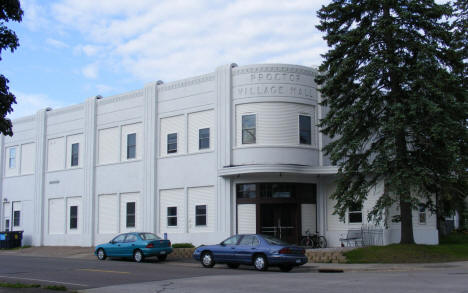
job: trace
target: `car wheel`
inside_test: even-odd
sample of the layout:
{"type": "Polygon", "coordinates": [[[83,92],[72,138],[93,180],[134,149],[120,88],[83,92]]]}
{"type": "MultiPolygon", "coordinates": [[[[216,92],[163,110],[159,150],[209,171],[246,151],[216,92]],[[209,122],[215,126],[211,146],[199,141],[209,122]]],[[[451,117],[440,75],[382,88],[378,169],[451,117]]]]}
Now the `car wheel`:
{"type": "Polygon", "coordinates": [[[289,272],[291,271],[293,267],[291,266],[286,265],[283,265],[279,266],[279,267],[282,272],[289,272]]]}
{"type": "Polygon", "coordinates": [[[158,255],[157,257],[159,261],[165,261],[167,257],[167,255],[158,255]]]}
{"type": "Polygon", "coordinates": [[[143,261],[144,257],[144,255],[142,251],[138,249],[134,251],[133,258],[135,262],[139,263],[143,261]]]}
{"type": "Polygon", "coordinates": [[[209,268],[213,267],[215,263],[214,260],[213,256],[211,252],[204,252],[201,256],[201,262],[204,267],[209,268]]]}
{"type": "Polygon", "coordinates": [[[98,248],[97,254],[97,258],[100,260],[105,260],[106,258],[107,257],[105,252],[104,249],[100,248],[99,250],[98,248]]]}
{"type": "Polygon", "coordinates": [[[257,255],[254,257],[254,261],[253,263],[256,270],[261,271],[266,271],[268,267],[267,260],[265,256],[263,255],[257,255]]]}
{"type": "Polygon", "coordinates": [[[228,267],[232,269],[237,269],[239,266],[239,264],[230,263],[226,265],[228,266],[228,267]]]}

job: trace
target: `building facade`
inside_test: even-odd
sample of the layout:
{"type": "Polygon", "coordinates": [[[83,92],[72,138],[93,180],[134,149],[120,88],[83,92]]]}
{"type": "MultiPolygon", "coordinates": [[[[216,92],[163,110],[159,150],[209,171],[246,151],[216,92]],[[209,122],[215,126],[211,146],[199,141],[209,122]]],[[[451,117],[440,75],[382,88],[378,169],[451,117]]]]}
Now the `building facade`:
{"type": "MultiPolygon", "coordinates": [[[[190,242],[196,245],[216,243],[235,233],[267,233],[295,243],[308,231],[325,235],[330,246],[339,246],[348,229],[359,228],[367,221],[367,213],[383,190],[383,183],[370,192],[368,201],[362,206],[349,211],[343,223],[333,213],[334,202],[329,197],[335,188],[334,179],[337,169],[321,151],[330,140],[318,130],[317,123],[326,113],[327,109],[320,106],[320,96],[314,81],[316,71],[312,68],[294,65],[272,64],[241,66],[231,64],[216,68],[215,72],[169,83],[153,82],[138,90],[106,98],[92,97],[81,104],[59,109],[43,109],[36,114],[13,121],[14,136],[0,138],[1,190],[0,230],[24,230],[24,244],[89,246],[108,241],[116,234],[135,230],[153,232],[161,236],[166,233],[173,243],[190,242]]],[[[413,213],[416,242],[434,244],[438,242],[435,216],[422,209],[413,213]]],[[[399,241],[399,224],[390,224],[383,232],[383,244],[399,241]]]]}

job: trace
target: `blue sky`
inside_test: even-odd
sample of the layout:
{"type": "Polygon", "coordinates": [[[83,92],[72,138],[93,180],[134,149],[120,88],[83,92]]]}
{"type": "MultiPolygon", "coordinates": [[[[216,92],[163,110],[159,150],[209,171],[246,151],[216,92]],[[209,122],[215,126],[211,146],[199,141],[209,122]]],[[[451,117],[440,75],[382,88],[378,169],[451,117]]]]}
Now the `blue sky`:
{"type": "Polygon", "coordinates": [[[326,51],[326,44],[315,26],[318,22],[315,12],[329,1],[292,0],[284,1],[266,0],[212,1],[100,0],[59,0],[55,1],[21,0],[24,16],[22,22],[8,25],[17,32],[21,46],[12,54],[4,51],[0,65],[0,70],[10,81],[10,88],[17,97],[18,104],[14,105],[14,111],[9,117],[13,119],[34,113],[38,110],[47,107],[55,108],[83,102],[86,98],[100,94],[104,97],[140,88],[149,81],[162,80],[167,82],[213,71],[219,65],[235,62],[240,65],[255,63],[274,62],[313,65],[320,65],[320,55],[326,51]]]}

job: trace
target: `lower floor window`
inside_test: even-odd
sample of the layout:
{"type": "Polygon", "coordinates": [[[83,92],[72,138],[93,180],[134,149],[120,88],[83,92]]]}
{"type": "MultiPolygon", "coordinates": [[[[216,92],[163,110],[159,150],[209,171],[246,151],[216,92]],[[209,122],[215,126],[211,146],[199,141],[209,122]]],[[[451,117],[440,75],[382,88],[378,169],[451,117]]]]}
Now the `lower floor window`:
{"type": "Polygon", "coordinates": [[[17,227],[20,226],[20,211],[14,211],[13,224],[13,226],[17,227]]]}
{"type": "Polygon", "coordinates": [[[134,228],[135,226],[135,206],[136,206],[135,202],[127,202],[126,207],[127,207],[126,220],[126,227],[129,228],[134,228]]]}
{"type": "Polygon", "coordinates": [[[354,203],[353,205],[349,207],[349,223],[362,223],[362,204],[360,203],[354,203]]]}
{"type": "Polygon", "coordinates": [[[198,226],[205,226],[206,224],[206,205],[196,205],[195,208],[195,216],[196,214],[195,223],[196,221],[195,225],[198,226]]]}
{"type": "Polygon", "coordinates": [[[7,219],[5,221],[5,231],[9,231],[10,227],[10,221],[11,220],[7,219]]]}
{"type": "Polygon", "coordinates": [[[173,227],[177,226],[177,207],[167,207],[167,226],[173,227]]]}
{"type": "Polygon", "coordinates": [[[77,229],[78,223],[78,206],[70,206],[70,221],[69,225],[70,229],[77,229]]]}
{"type": "Polygon", "coordinates": [[[418,208],[419,216],[419,224],[426,224],[426,209],[425,205],[421,204],[420,204],[418,208]]]}

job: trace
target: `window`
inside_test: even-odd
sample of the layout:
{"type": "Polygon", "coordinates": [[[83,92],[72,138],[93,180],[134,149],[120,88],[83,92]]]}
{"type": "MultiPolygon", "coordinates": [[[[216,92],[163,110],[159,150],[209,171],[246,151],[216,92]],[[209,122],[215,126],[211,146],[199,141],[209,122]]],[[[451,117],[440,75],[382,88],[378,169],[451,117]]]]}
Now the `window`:
{"type": "Polygon", "coordinates": [[[5,231],[7,231],[8,232],[10,228],[10,221],[11,220],[7,219],[5,221],[5,231]]]}
{"type": "Polygon", "coordinates": [[[239,244],[239,245],[252,246],[257,246],[259,245],[259,241],[256,236],[252,235],[246,235],[245,237],[244,235],[239,244]]]}
{"type": "Polygon", "coordinates": [[[127,234],[122,234],[117,236],[110,242],[115,243],[120,243],[124,242],[126,235],[127,234]]]}
{"type": "Polygon", "coordinates": [[[419,220],[419,224],[426,224],[426,208],[424,204],[420,204],[418,207],[419,220]]]}
{"type": "Polygon", "coordinates": [[[171,226],[172,227],[177,226],[177,207],[167,207],[167,226],[171,226]]]}
{"type": "Polygon", "coordinates": [[[240,236],[238,235],[234,235],[236,236],[233,236],[227,239],[222,242],[223,245],[236,245],[238,241],[240,236]]]}
{"type": "Polygon", "coordinates": [[[13,226],[17,227],[20,226],[20,211],[14,211],[13,218],[13,226]]]}
{"type": "Polygon", "coordinates": [[[349,223],[362,223],[362,204],[360,203],[354,203],[353,205],[349,207],[349,223]]]}
{"type": "Polygon", "coordinates": [[[202,128],[204,129],[199,129],[199,150],[204,149],[209,149],[210,147],[210,128],[202,128]]]}
{"type": "Polygon", "coordinates": [[[195,221],[195,225],[198,226],[205,226],[206,224],[206,205],[196,205],[195,208],[195,217],[196,217],[195,221]]]}
{"type": "Polygon", "coordinates": [[[127,159],[135,159],[136,157],[136,133],[130,133],[132,134],[127,134],[127,159]]]}
{"type": "Polygon", "coordinates": [[[237,198],[255,198],[256,196],[256,184],[238,184],[237,187],[237,198]]]}
{"type": "Polygon", "coordinates": [[[167,135],[167,153],[177,153],[177,133],[172,133],[167,135]]]}
{"type": "Polygon", "coordinates": [[[129,228],[134,228],[135,226],[135,209],[136,203],[134,202],[127,202],[126,207],[126,227],[129,228]]]}
{"type": "Polygon", "coordinates": [[[256,142],[256,114],[251,114],[249,115],[243,115],[242,118],[242,144],[255,144],[256,142]]]}
{"type": "Polygon", "coordinates": [[[9,151],[9,168],[12,169],[16,168],[16,148],[10,148],[9,151]]]}
{"type": "Polygon", "coordinates": [[[133,242],[137,241],[137,238],[135,234],[128,234],[126,237],[125,242],[133,242]]]}
{"type": "Polygon", "coordinates": [[[69,225],[70,229],[77,229],[78,223],[78,206],[70,206],[70,221],[69,225]]]}
{"type": "Polygon", "coordinates": [[[311,144],[311,116],[299,115],[299,136],[300,144],[311,144]]]}
{"type": "Polygon", "coordinates": [[[78,166],[79,162],[79,143],[73,143],[71,146],[71,166],[78,166]]]}

